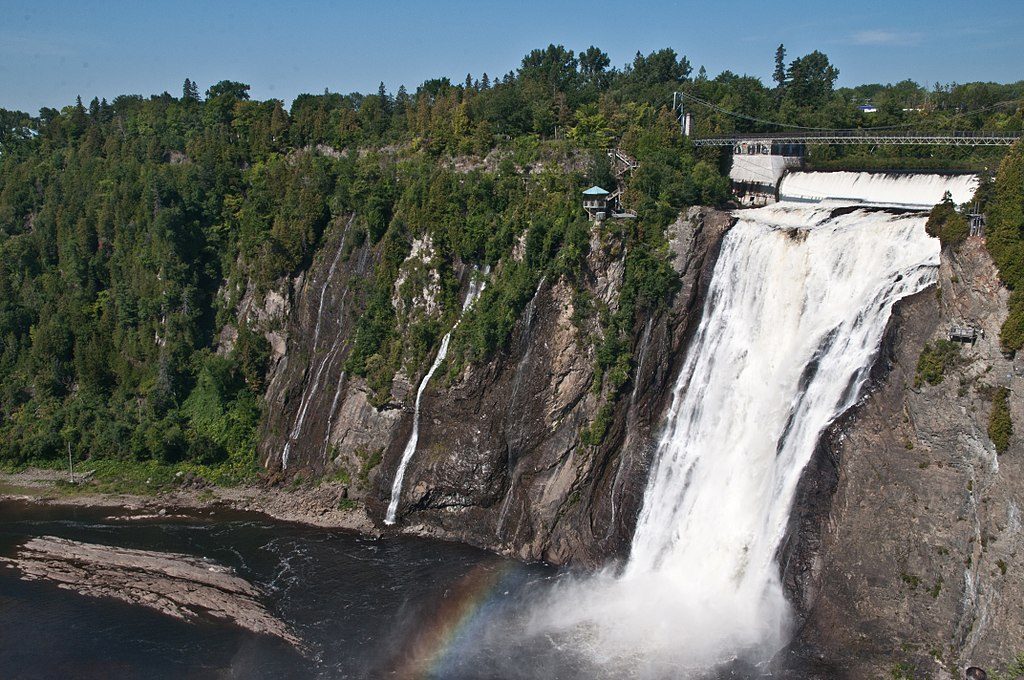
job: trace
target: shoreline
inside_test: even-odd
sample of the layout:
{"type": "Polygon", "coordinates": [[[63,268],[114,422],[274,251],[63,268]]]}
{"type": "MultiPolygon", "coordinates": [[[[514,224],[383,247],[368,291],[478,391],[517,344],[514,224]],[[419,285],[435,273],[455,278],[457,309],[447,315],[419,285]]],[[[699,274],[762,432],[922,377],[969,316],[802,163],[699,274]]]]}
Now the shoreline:
{"type": "Polygon", "coordinates": [[[118,493],[89,490],[87,481],[76,487],[64,486],[67,476],[66,472],[37,468],[27,468],[19,472],[0,472],[0,501],[19,501],[42,505],[113,509],[131,513],[125,519],[146,519],[172,516],[178,511],[208,511],[222,509],[263,514],[272,519],[323,528],[348,530],[379,538],[383,533],[368,516],[362,503],[346,508],[345,485],[338,482],[324,481],[315,485],[301,486],[288,490],[270,486],[244,485],[229,487],[207,484],[200,488],[181,486],[169,490],[161,489],[152,494],[118,493]]]}

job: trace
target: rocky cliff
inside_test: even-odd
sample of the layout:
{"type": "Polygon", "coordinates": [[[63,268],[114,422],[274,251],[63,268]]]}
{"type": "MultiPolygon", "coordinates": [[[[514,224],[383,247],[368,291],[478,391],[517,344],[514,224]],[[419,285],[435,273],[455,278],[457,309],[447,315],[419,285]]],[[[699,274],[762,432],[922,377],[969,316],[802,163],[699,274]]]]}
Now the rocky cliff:
{"type": "MultiPolygon", "coordinates": [[[[463,541],[529,560],[593,563],[621,553],[627,547],[642,496],[655,436],[685,344],[695,325],[720,241],[732,218],[726,213],[694,207],[667,230],[674,266],[682,285],[667,307],[634,328],[633,379],[616,401],[601,444],[588,444],[583,432],[598,418],[606,398],[592,390],[599,323],[593,314],[578,314],[575,305],[583,298],[615,310],[624,276],[624,248],[594,226],[581,289],[563,280],[543,280],[517,321],[507,348],[485,363],[470,363],[454,374],[443,365],[423,393],[418,446],[406,472],[398,512],[398,526],[403,530],[463,541]]],[[[426,368],[411,376],[399,371],[383,405],[362,378],[345,375],[344,366],[355,321],[361,307],[362,283],[370,277],[379,254],[368,244],[353,245],[346,240],[346,226],[339,223],[308,271],[290,284],[292,300],[285,333],[287,348],[272,366],[267,396],[268,412],[262,439],[262,458],[267,468],[332,475],[348,481],[347,497],[365,503],[371,517],[382,520],[395,474],[412,427],[414,395],[426,368]]],[[[407,306],[427,315],[437,314],[438,281],[430,243],[416,242],[401,268],[394,301],[401,317],[407,306]],[[400,295],[406,281],[416,282],[414,294],[400,295]]],[[[455,264],[465,291],[473,271],[455,264]]]]}
{"type": "MultiPolygon", "coordinates": [[[[970,662],[993,667],[1019,652],[1024,633],[1024,573],[1020,568],[1023,459],[1019,436],[999,455],[987,434],[994,395],[1006,386],[1013,422],[1024,422],[1020,367],[1000,351],[997,332],[1006,314],[1006,292],[981,240],[971,239],[957,250],[945,249],[937,285],[897,305],[864,400],[826,432],[801,482],[787,540],[779,555],[787,587],[798,611],[798,632],[793,647],[800,669],[820,665],[826,677],[878,677],[906,671],[952,678],[970,662]],[[940,378],[919,375],[921,349],[946,338],[951,324],[974,324],[981,333],[946,362],[940,378]]],[[[695,207],[668,228],[673,265],[683,284],[669,306],[633,329],[633,377],[611,411],[607,432],[599,445],[588,444],[584,432],[599,417],[603,400],[593,389],[597,320],[575,312],[581,291],[563,280],[542,280],[515,324],[510,343],[489,361],[441,369],[423,392],[418,445],[407,469],[398,508],[398,530],[467,542],[528,560],[593,564],[622,555],[628,546],[671,385],[698,318],[721,238],[732,222],[729,214],[695,207]]],[[[350,222],[339,222],[314,262],[273,304],[288,321],[275,331],[275,362],[271,370],[262,454],[266,466],[293,474],[328,475],[345,482],[347,498],[364,504],[373,520],[382,521],[397,467],[412,428],[414,395],[427,369],[397,374],[384,404],[363,379],[345,374],[345,361],[365,286],[380,256],[372,246],[347,239],[350,222]]],[[[437,315],[438,282],[430,242],[416,242],[402,267],[393,304],[437,315]],[[415,282],[415,294],[398,295],[406,280],[415,282]]],[[[582,285],[585,296],[615,309],[623,279],[623,252],[594,229],[582,285]]],[[[455,264],[464,295],[473,271],[455,264]]]]}
{"type": "Polygon", "coordinates": [[[800,609],[801,625],[797,644],[813,657],[828,660],[828,677],[962,677],[963,668],[973,664],[993,669],[1024,650],[1024,573],[1021,564],[1024,536],[1021,531],[1021,508],[1024,504],[1024,449],[1018,436],[1011,437],[1009,448],[999,455],[988,434],[993,398],[999,388],[1009,387],[1009,407],[1014,423],[1024,422],[1021,364],[1002,355],[997,334],[1006,314],[1006,295],[982,241],[970,238],[958,251],[943,251],[938,285],[902,302],[891,321],[870,394],[827,433],[803,479],[793,517],[790,540],[781,553],[787,584],[800,609]],[[963,344],[933,385],[917,369],[923,347],[945,339],[952,324],[973,323],[982,331],[974,344],[963,344]]]}

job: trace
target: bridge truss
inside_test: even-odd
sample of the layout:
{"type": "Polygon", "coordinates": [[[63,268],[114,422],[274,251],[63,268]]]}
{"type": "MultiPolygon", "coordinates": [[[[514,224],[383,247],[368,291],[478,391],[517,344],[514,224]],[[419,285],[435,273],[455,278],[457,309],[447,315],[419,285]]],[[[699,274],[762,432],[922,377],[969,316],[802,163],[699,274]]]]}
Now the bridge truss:
{"type": "Polygon", "coordinates": [[[942,133],[907,131],[838,130],[828,131],[769,133],[735,133],[727,135],[700,137],[690,137],[695,147],[718,147],[733,146],[736,153],[745,153],[740,144],[760,143],[771,144],[906,145],[983,146],[1009,146],[1022,137],[1022,132],[957,131],[942,133]]]}

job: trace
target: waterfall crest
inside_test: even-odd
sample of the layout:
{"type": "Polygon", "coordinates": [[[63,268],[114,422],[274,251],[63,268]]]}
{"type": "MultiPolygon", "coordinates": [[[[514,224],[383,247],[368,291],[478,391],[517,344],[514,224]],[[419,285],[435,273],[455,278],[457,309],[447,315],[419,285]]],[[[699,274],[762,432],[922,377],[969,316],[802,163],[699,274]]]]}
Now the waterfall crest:
{"type": "Polygon", "coordinates": [[[978,177],[972,174],[944,175],[933,173],[900,174],[838,171],[834,172],[795,172],[784,175],[779,187],[780,198],[784,201],[817,202],[827,199],[845,204],[861,204],[882,205],[905,208],[928,209],[941,201],[947,190],[955,203],[960,204],[970,201],[978,185],[978,177]]]}
{"type": "MultiPolygon", "coordinates": [[[[940,245],[924,231],[928,213],[844,207],[831,200],[817,203],[783,201],[760,209],[737,211],[737,223],[725,237],[705,301],[701,323],[675,383],[666,422],[654,458],[628,561],[623,568],[564,584],[534,617],[532,630],[544,632],[602,667],[647,675],[679,677],[736,658],[762,661],[784,646],[789,636],[790,608],[783,591],[776,553],[785,534],[798,481],[824,429],[859,400],[895,303],[935,282],[940,245]]],[[[812,186],[821,198],[845,195],[854,186],[885,186],[875,197],[867,190],[855,203],[918,205],[949,190],[955,197],[976,183],[976,178],[930,176],[910,180],[904,195],[899,194],[900,177],[847,177],[858,173],[828,173],[810,180],[799,172],[788,186],[812,186]]]]}

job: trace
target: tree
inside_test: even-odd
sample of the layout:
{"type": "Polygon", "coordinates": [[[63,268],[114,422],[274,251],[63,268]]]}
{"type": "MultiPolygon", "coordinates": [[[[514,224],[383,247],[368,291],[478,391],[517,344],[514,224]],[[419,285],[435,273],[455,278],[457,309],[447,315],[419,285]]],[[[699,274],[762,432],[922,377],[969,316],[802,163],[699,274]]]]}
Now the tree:
{"type": "Polygon", "coordinates": [[[565,91],[573,85],[578,74],[577,70],[578,62],[572,50],[568,50],[562,45],[549,44],[544,50],[535,49],[523,58],[520,70],[520,77],[528,81],[535,81],[546,85],[552,93],[559,91],[565,91]]]}
{"type": "Polygon", "coordinates": [[[667,83],[678,84],[684,82],[689,76],[692,70],[690,63],[685,56],[679,56],[672,48],[665,48],[644,56],[638,51],[635,56],[632,65],[632,78],[640,84],[648,86],[667,83]]]}
{"type": "Polygon", "coordinates": [[[212,99],[224,97],[238,101],[246,101],[250,98],[249,94],[250,86],[244,83],[226,80],[222,80],[209,88],[206,92],[207,99],[212,99]]]}
{"type": "Polygon", "coordinates": [[[28,114],[20,111],[12,111],[0,108],[0,154],[5,154],[32,138],[32,120],[28,114]]]}
{"type": "Polygon", "coordinates": [[[831,65],[827,56],[818,50],[794,60],[790,65],[787,75],[788,82],[786,86],[787,95],[797,106],[812,106],[822,104],[829,98],[833,91],[834,84],[839,74],[839,70],[831,65]]]}
{"type": "Polygon", "coordinates": [[[1009,314],[1001,330],[1000,337],[1003,347],[1015,351],[1024,348],[1024,144],[1019,140],[1011,148],[1001,162],[995,179],[992,198],[987,209],[988,217],[986,245],[999,270],[1000,278],[1012,291],[1009,300],[1009,314]]]}
{"type": "Polygon", "coordinates": [[[579,61],[580,72],[589,84],[602,88],[607,84],[607,69],[611,62],[609,56],[604,52],[598,48],[592,45],[580,54],[579,61]]]}
{"type": "Polygon", "coordinates": [[[783,90],[786,80],[786,68],[785,64],[786,52],[784,45],[780,44],[777,48],[775,55],[775,67],[773,75],[773,80],[776,84],[776,89],[779,93],[783,90]]]}
{"type": "Polygon", "coordinates": [[[575,141],[581,146],[593,149],[602,149],[611,145],[612,131],[605,116],[599,111],[596,104],[587,104],[576,111],[575,118],[576,125],[569,130],[569,137],[575,141]]]}
{"type": "Polygon", "coordinates": [[[195,102],[199,101],[198,86],[188,78],[186,78],[183,85],[183,89],[182,100],[188,102],[190,101],[195,102]]]}

